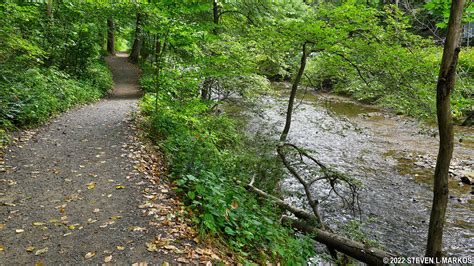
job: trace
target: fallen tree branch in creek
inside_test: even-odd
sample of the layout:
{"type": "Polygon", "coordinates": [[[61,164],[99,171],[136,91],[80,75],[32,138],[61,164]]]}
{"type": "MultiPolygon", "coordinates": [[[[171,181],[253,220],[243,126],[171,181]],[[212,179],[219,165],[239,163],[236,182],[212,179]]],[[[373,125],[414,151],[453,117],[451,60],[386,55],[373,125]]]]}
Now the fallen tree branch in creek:
{"type": "Polygon", "coordinates": [[[316,228],[298,220],[284,216],[282,219],[282,223],[304,233],[313,235],[313,239],[351,257],[370,265],[384,265],[384,258],[396,257],[397,255],[389,253],[380,249],[369,247],[364,244],[339,235],[316,228]]]}
{"type": "Polygon", "coordinates": [[[316,217],[312,214],[306,211],[291,205],[278,198],[263,191],[253,186],[253,181],[250,184],[246,185],[246,189],[276,203],[280,207],[288,211],[304,221],[297,220],[286,216],[282,217],[282,223],[287,226],[307,234],[312,234],[314,240],[358,260],[371,265],[383,265],[383,258],[396,257],[397,255],[376,248],[368,247],[363,243],[352,240],[348,238],[326,230],[322,230],[310,224],[316,220],[316,217]]]}

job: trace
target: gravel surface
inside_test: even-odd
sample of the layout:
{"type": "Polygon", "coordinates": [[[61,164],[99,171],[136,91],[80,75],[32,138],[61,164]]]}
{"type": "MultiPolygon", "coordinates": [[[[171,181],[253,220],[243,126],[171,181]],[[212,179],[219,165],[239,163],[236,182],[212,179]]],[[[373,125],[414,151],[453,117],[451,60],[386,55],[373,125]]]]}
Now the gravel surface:
{"type": "Polygon", "coordinates": [[[5,158],[6,171],[0,173],[0,248],[0,265],[41,263],[49,265],[54,264],[94,264],[106,262],[134,263],[138,262],[159,263],[163,261],[176,261],[177,255],[165,250],[147,251],[146,244],[159,235],[166,235],[166,229],[151,225],[156,217],[145,214],[138,206],[143,203],[143,192],[151,184],[137,178],[137,173],[133,174],[135,164],[129,157],[133,130],[130,126],[130,113],[135,110],[140,93],[138,89],[138,69],[127,61],[125,55],[105,58],[114,74],[115,89],[108,98],[93,104],[69,111],[38,131],[32,139],[20,145],[15,145],[7,150],[5,158]]]}

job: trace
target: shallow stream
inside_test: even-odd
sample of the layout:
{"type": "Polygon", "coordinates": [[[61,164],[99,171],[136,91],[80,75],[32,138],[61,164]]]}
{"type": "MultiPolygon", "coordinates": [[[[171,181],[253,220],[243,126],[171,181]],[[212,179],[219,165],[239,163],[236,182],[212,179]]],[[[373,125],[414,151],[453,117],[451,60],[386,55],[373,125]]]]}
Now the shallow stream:
{"type": "MultiPolygon", "coordinates": [[[[322,215],[327,222],[340,230],[348,220],[362,218],[365,233],[389,250],[405,256],[420,256],[424,254],[432,195],[432,178],[437,150],[436,128],[429,126],[423,126],[414,120],[373,107],[364,105],[343,97],[306,92],[299,95],[294,113],[288,141],[300,147],[308,149],[322,162],[359,179],[363,185],[359,197],[362,215],[356,216],[342,208],[338,200],[331,198],[321,204],[322,215]]],[[[472,186],[460,182],[461,176],[474,171],[474,128],[457,128],[450,191],[450,198],[444,240],[445,251],[451,256],[461,257],[474,255],[474,203],[472,186]]],[[[281,97],[266,97],[262,99],[263,111],[251,116],[249,127],[249,132],[260,132],[277,137],[283,127],[289,89],[280,84],[281,97]]],[[[301,207],[302,187],[289,175],[282,185],[289,192],[286,200],[301,207]]],[[[321,194],[326,188],[316,185],[313,192],[321,194]]]]}

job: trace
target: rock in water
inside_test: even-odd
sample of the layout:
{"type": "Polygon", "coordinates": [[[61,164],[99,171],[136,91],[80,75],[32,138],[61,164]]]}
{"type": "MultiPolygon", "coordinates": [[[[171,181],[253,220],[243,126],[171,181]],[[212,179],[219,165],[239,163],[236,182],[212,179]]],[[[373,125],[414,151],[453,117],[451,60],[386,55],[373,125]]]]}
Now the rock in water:
{"type": "Polygon", "coordinates": [[[470,185],[474,184],[474,172],[464,172],[463,176],[461,177],[461,181],[467,184],[471,184],[470,185]]]}

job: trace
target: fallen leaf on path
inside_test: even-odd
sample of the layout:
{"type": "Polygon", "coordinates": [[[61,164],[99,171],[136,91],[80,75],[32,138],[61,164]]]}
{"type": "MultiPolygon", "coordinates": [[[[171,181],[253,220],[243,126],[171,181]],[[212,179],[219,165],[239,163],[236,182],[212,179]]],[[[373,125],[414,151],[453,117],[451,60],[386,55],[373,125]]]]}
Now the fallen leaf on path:
{"type": "Polygon", "coordinates": [[[41,262],[37,262],[33,265],[36,266],[43,266],[43,263],[41,262]]]}
{"type": "Polygon", "coordinates": [[[96,187],[96,183],[94,182],[89,183],[87,185],[87,189],[90,190],[95,188],[96,187]]]}
{"type": "Polygon", "coordinates": [[[136,226],[132,226],[128,228],[130,229],[128,230],[133,231],[144,231],[147,229],[142,227],[136,226]]]}
{"type": "Polygon", "coordinates": [[[87,221],[87,223],[92,224],[96,222],[97,222],[97,220],[89,218],[87,221]]]}
{"type": "Polygon", "coordinates": [[[132,266],[147,266],[148,265],[147,262],[139,262],[137,263],[133,263],[132,266]]]}
{"type": "Polygon", "coordinates": [[[107,226],[115,223],[115,221],[111,220],[113,221],[108,221],[99,226],[100,228],[104,228],[107,227],[107,226]]]}
{"type": "Polygon", "coordinates": [[[177,262],[188,263],[190,262],[186,259],[184,258],[179,258],[178,257],[177,262]]]}
{"type": "Polygon", "coordinates": [[[25,232],[24,231],[24,229],[17,229],[14,231],[18,234],[25,232]]]}
{"type": "Polygon", "coordinates": [[[121,216],[113,216],[111,217],[110,218],[110,219],[115,220],[121,219],[123,217],[121,216]]]}
{"type": "Polygon", "coordinates": [[[121,251],[125,250],[125,247],[123,246],[117,246],[117,248],[116,246],[117,250],[121,251]]]}
{"type": "Polygon", "coordinates": [[[70,225],[69,224],[68,229],[72,230],[76,229],[76,226],[74,225],[70,225]]]}
{"type": "Polygon", "coordinates": [[[33,252],[35,249],[36,248],[32,246],[28,246],[26,249],[27,252],[33,252]]]}
{"type": "Polygon", "coordinates": [[[171,265],[167,262],[163,262],[161,266],[169,266],[171,265]]]}
{"type": "Polygon", "coordinates": [[[0,230],[3,230],[4,229],[6,225],[4,224],[0,224],[0,230]]]}
{"type": "Polygon", "coordinates": [[[4,246],[0,245],[0,252],[3,252],[4,250],[4,246]]]}
{"type": "Polygon", "coordinates": [[[172,245],[167,245],[163,247],[164,249],[171,250],[179,250],[176,246],[172,245]]]}
{"type": "Polygon", "coordinates": [[[43,254],[49,251],[47,250],[50,248],[46,247],[45,248],[37,250],[35,253],[36,256],[43,254]]]}
{"type": "Polygon", "coordinates": [[[33,226],[42,226],[46,224],[47,223],[41,222],[33,222],[33,224],[32,222],[33,226]]]}
{"type": "Polygon", "coordinates": [[[96,252],[88,252],[84,257],[86,258],[84,259],[89,259],[95,256],[96,254],[96,252]]]}
{"type": "Polygon", "coordinates": [[[104,262],[107,263],[111,261],[112,259],[112,255],[108,256],[104,258],[104,262]]]}
{"type": "Polygon", "coordinates": [[[150,252],[156,252],[158,249],[159,248],[155,245],[157,244],[151,243],[146,243],[147,250],[150,252]]]}
{"type": "Polygon", "coordinates": [[[123,189],[126,187],[122,185],[118,185],[114,188],[119,189],[123,189]]]}

